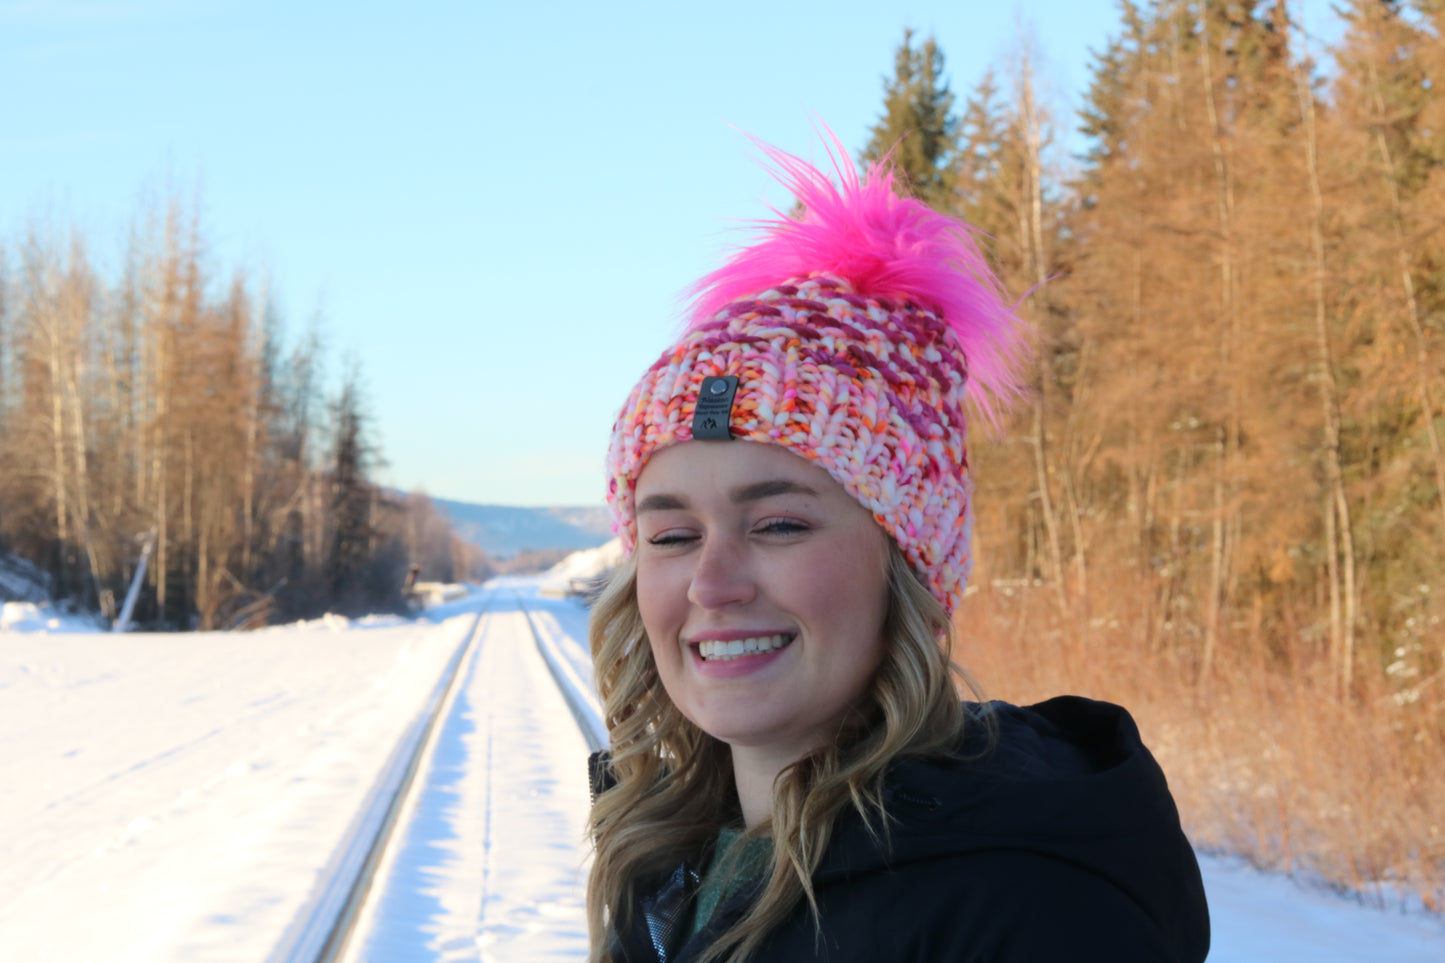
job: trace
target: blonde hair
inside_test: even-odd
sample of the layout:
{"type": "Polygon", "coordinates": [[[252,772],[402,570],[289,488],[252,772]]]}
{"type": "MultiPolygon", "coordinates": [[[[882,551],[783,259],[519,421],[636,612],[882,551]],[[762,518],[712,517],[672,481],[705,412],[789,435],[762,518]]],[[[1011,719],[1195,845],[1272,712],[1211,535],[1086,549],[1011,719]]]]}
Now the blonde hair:
{"type": "MultiPolygon", "coordinates": [[[[957,746],[966,719],[955,686],[955,676],[974,694],[978,688],[952,660],[953,631],[947,612],[917,576],[896,544],[890,539],[885,655],[866,696],[843,725],[838,738],[785,769],[775,782],[771,820],[747,835],[773,837],[773,862],[757,898],[745,915],[700,956],[700,963],[741,963],[805,900],[819,926],[812,877],[830,841],[836,820],[851,806],[875,839],[888,831],[881,793],[885,770],[898,757],[945,753],[957,746]]],[[[598,598],[588,630],[595,672],[610,735],[610,766],[615,785],[595,798],[588,821],[596,850],[586,893],[592,963],[609,963],[609,928],[625,928],[638,881],[672,869],[685,859],[700,864],[721,828],[739,818],[729,747],[700,730],[673,705],[661,683],[637,605],[635,560],[629,559],[598,598]]]]}

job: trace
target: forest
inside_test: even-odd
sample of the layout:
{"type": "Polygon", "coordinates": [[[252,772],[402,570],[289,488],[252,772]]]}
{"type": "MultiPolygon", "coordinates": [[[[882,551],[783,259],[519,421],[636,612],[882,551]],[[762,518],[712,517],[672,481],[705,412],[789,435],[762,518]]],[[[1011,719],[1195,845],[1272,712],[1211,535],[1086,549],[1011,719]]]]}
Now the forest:
{"type": "Polygon", "coordinates": [[[1285,2],[1122,0],[1113,40],[1095,53],[1091,82],[1078,117],[1061,116],[1040,93],[1039,65],[1024,41],[1008,64],[954,95],[937,41],[905,34],[864,159],[891,153],[919,198],[972,224],[1033,332],[1032,391],[1008,424],[970,437],[977,509],[975,587],[960,616],[961,660],[991,695],[1018,701],[1074,690],[1130,705],[1162,758],[1194,840],[1358,892],[1445,906],[1445,651],[1445,154],[1445,5],[1437,0],[1345,0],[1342,38],[1329,48],[1299,31],[1285,2]],[[1077,124],[1085,150],[1060,159],[1064,126],[1077,124]]]}
{"type": "Polygon", "coordinates": [[[208,255],[197,209],[172,196],[136,214],[114,268],[91,253],[91,238],[39,223],[0,245],[0,548],[28,560],[48,576],[51,597],[114,618],[142,557],[147,569],[134,620],[150,628],[208,629],[252,627],[335,611],[350,614],[401,609],[403,587],[412,565],[423,578],[451,581],[486,572],[481,551],[459,540],[426,496],[389,493],[371,480],[382,458],[369,438],[363,373],[352,363],[329,385],[324,347],[315,325],[289,341],[261,277],[219,270],[208,255]]]}

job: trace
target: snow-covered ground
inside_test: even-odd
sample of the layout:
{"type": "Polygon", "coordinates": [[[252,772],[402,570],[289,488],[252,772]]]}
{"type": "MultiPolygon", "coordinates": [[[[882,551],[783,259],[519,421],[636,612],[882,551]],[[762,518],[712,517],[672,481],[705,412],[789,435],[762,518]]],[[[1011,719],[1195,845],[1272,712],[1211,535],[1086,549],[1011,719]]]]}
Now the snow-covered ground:
{"type": "Polygon", "coordinates": [[[589,580],[605,573],[621,563],[623,553],[620,539],[614,538],[600,546],[572,553],[551,568],[536,581],[537,591],[541,596],[558,598],[577,593],[577,589],[589,580]]]}
{"type": "Polygon", "coordinates": [[[0,634],[0,961],[263,961],[315,888],[392,748],[427,697],[447,660],[476,619],[463,614],[439,624],[396,620],[354,624],[338,618],[247,634],[0,634]]]}
{"type": "Polygon", "coordinates": [[[0,603],[0,632],[31,633],[92,633],[104,630],[104,625],[98,617],[66,613],[53,608],[49,602],[10,601],[0,603]]]}
{"type": "MultiPolygon", "coordinates": [[[[486,593],[434,609],[425,621],[325,619],[247,634],[131,635],[0,632],[0,961],[262,961],[306,913],[403,734],[411,730],[449,661],[477,627],[479,636],[454,697],[459,709],[440,732],[415,810],[430,792],[442,805],[403,829],[411,845],[391,866],[407,884],[369,916],[363,959],[518,961],[580,959],[586,748],[514,606],[520,596],[564,679],[591,679],[585,652],[586,613],[575,601],[537,596],[539,578],[493,582],[486,593]],[[514,605],[494,604],[495,620],[478,620],[489,595],[514,605]]],[[[1432,916],[1383,912],[1221,859],[1202,858],[1214,925],[1213,962],[1445,961],[1445,923],[1432,916]]]]}
{"type": "Polygon", "coordinates": [[[0,550],[0,602],[10,601],[39,603],[49,601],[49,578],[34,565],[28,561],[0,550]]]}
{"type": "Polygon", "coordinates": [[[1210,963],[1407,963],[1440,963],[1445,960],[1445,920],[1416,913],[1410,914],[1373,908],[1322,889],[1304,888],[1288,877],[1262,873],[1228,857],[1200,856],[1200,863],[1210,907],[1212,934],[1210,963]]]}

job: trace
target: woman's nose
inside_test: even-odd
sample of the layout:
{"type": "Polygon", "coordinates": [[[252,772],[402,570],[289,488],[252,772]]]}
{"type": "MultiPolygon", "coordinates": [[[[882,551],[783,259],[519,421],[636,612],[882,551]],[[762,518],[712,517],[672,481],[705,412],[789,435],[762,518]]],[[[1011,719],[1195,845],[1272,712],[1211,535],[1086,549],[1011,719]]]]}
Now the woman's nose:
{"type": "Polygon", "coordinates": [[[714,536],[705,540],[699,552],[688,590],[688,600],[701,608],[712,609],[749,602],[756,596],[756,584],[746,559],[746,552],[723,537],[714,536]]]}

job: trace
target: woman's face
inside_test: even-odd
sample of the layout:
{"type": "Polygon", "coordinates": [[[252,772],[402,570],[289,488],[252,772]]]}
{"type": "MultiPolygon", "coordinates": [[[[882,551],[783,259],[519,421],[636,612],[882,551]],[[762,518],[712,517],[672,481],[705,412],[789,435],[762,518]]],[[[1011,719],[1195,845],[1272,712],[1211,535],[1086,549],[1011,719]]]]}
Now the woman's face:
{"type": "Polygon", "coordinates": [[[883,625],[887,606],[887,536],[872,516],[823,470],[784,448],[760,443],[692,441],[666,448],[653,455],[637,480],[637,600],[661,679],[677,708],[704,731],[730,745],[760,748],[792,761],[833,738],[843,717],[865,692],[884,655],[883,625]]]}

